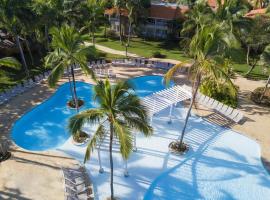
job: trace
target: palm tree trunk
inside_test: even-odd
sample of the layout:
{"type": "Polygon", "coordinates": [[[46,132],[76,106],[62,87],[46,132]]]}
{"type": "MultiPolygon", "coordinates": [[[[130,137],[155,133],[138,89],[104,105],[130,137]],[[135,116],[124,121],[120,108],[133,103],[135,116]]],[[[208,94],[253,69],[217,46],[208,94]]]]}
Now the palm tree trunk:
{"type": "Polygon", "coordinates": [[[250,68],[246,74],[244,75],[247,76],[253,71],[253,70],[256,66],[257,62],[256,60],[250,67],[250,68]]]}
{"type": "Polygon", "coordinates": [[[121,13],[120,8],[119,11],[119,31],[120,41],[122,44],[122,26],[121,13]]]}
{"type": "Polygon", "coordinates": [[[201,76],[199,73],[196,77],[197,80],[194,82],[193,87],[195,87],[195,89],[192,95],[189,107],[187,113],[185,120],[183,129],[182,130],[180,141],[180,146],[182,146],[184,137],[187,124],[189,119],[193,104],[194,104],[197,93],[201,80],[201,76]]]}
{"type": "Polygon", "coordinates": [[[247,65],[249,65],[249,60],[250,50],[250,46],[248,44],[247,48],[246,61],[247,65]]]}
{"type": "Polygon", "coordinates": [[[28,78],[29,76],[29,72],[26,62],[25,58],[24,53],[19,40],[19,36],[17,35],[14,37],[16,38],[16,42],[20,52],[20,54],[22,61],[23,66],[25,70],[25,72],[28,78]]]}
{"type": "Polygon", "coordinates": [[[48,26],[49,25],[45,24],[45,29],[44,27],[45,31],[44,29],[45,33],[46,43],[46,45],[48,52],[50,50],[49,43],[49,37],[48,30],[48,26]]]}
{"type": "Polygon", "coordinates": [[[270,82],[270,74],[269,76],[264,89],[262,94],[260,98],[261,101],[263,97],[264,96],[266,91],[268,87],[268,85],[270,82]]]}
{"type": "Polygon", "coordinates": [[[104,37],[107,38],[107,25],[105,25],[104,33],[104,37]]]}
{"type": "Polygon", "coordinates": [[[94,48],[95,46],[95,34],[93,30],[92,32],[92,41],[94,48]]]}
{"type": "Polygon", "coordinates": [[[32,66],[33,64],[34,66],[34,61],[32,53],[30,47],[29,43],[27,39],[23,40],[25,41],[26,47],[28,52],[30,56],[32,66]]]}
{"type": "Polygon", "coordinates": [[[115,199],[114,198],[114,194],[113,181],[113,160],[112,153],[113,137],[113,126],[111,121],[110,128],[110,143],[109,147],[110,157],[110,167],[111,173],[110,182],[111,196],[111,200],[115,199]]]}
{"type": "Polygon", "coordinates": [[[72,97],[72,101],[75,102],[74,94],[71,81],[70,72],[70,68],[69,67],[67,68],[68,72],[68,78],[70,90],[72,97]]]}
{"type": "Polygon", "coordinates": [[[128,43],[127,43],[129,47],[130,43],[131,31],[131,20],[129,23],[129,28],[128,39],[128,43]]]}
{"type": "Polygon", "coordinates": [[[71,66],[71,71],[72,77],[73,87],[74,101],[77,112],[79,112],[78,103],[78,101],[76,89],[76,83],[74,71],[73,66],[71,66]]]}

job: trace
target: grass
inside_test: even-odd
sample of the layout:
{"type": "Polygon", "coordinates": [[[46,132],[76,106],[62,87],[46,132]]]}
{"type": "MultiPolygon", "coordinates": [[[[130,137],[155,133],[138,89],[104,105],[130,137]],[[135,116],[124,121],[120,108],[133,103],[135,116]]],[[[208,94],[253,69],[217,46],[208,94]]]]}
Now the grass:
{"type": "MultiPolygon", "coordinates": [[[[263,69],[262,67],[257,65],[249,75],[248,77],[249,79],[258,80],[266,80],[268,77],[268,75],[263,73],[263,69]]],[[[235,72],[243,76],[245,76],[246,72],[249,70],[249,66],[247,64],[243,64],[235,63],[234,65],[233,63],[233,68],[235,72]]]]}
{"type": "MultiPolygon", "coordinates": [[[[184,55],[179,46],[179,42],[175,41],[166,41],[165,39],[161,41],[147,40],[140,38],[132,38],[130,43],[130,47],[128,47],[128,52],[136,54],[140,56],[148,58],[153,57],[153,52],[159,52],[163,55],[165,55],[165,58],[177,60],[182,61],[186,61],[190,59],[188,56],[184,55]]],[[[119,39],[105,38],[102,33],[102,31],[97,32],[96,43],[116,50],[125,51],[125,46],[120,43],[119,39]]],[[[241,75],[245,75],[245,73],[249,70],[249,66],[245,62],[245,51],[239,52],[237,53],[232,53],[234,56],[233,70],[241,75]]],[[[248,78],[258,80],[265,79],[269,78],[267,74],[264,74],[261,66],[256,66],[250,74],[248,78]]]]}
{"type": "MultiPolygon", "coordinates": [[[[128,48],[128,52],[135,54],[139,56],[148,58],[152,57],[154,52],[159,52],[163,55],[168,59],[172,59],[182,61],[184,61],[190,59],[186,56],[184,54],[181,50],[179,46],[179,42],[177,41],[168,41],[165,39],[161,41],[151,40],[147,40],[140,38],[135,37],[137,38],[132,38],[130,42],[130,46],[128,48]]],[[[125,46],[120,43],[119,39],[105,38],[102,34],[98,33],[96,39],[96,43],[116,50],[125,51],[125,46]]]]}

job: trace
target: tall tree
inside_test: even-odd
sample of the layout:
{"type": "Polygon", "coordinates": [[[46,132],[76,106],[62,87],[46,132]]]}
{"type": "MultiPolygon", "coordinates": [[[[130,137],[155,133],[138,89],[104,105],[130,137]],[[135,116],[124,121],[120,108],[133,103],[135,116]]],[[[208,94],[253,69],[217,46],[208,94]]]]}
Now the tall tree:
{"type": "Polygon", "coordinates": [[[75,66],[79,66],[83,71],[86,75],[91,75],[94,80],[95,78],[94,73],[87,65],[87,56],[96,52],[93,46],[87,46],[83,43],[89,39],[89,35],[83,35],[78,32],[74,28],[67,25],[63,25],[60,29],[54,27],[49,31],[52,36],[52,41],[51,46],[52,44],[53,51],[48,54],[46,58],[45,67],[53,68],[51,73],[48,78],[48,82],[51,87],[55,87],[57,82],[63,75],[66,69],[68,71],[68,75],[72,77],[72,83],[71,92],[73,101],[78,112],[78,100],[77,96],[76,87],[75,75],[74,70],[75,66]]]}
{"type": "Polygon", "coordinates": [[[122,11],[123,11],[125,7],[125,3],[124,0],[114,0],[114,5],[117,10],[117,14],[119,18],[119,35],[120,41],[123,45],[123,40],[122,36],[123,38],[122,22],[122,11]]]}
{"type": "Polygon", "coordinates": [[[7,30],[8,33],[12,34],[12,36],[15,40],[20,53],[22,64],[24,68],[26,75],[29,76],[29,71],[25,58],[23,48],[20,41],[20,33],[22,25],[21,21],[23,13],[19,13],[23,10],[23,8],[27,3],[26,1],[22,0],[21,1],[15,0],[0,0],[0,28],[7,30]]]}
{"type": "Polygon", "coordinates": [[[97,108],[84,111],[71,118],[69,122],[69,130],[73,135],[78,133],[83,127],[87,123],[98,125],[98,127],[92,138],[88,144],[85,155],[84,162],[86,162],[90,157],[91,153],[98,143],[102,142],[103,139],[108,131],[109,135],[110,141],[109,143],[110,163],[111,176],[110,179],[111,195],[111,199],[114,199],[113,178],[113,157],[112,152],[113,140],[116,139],[120,142],[120,151],[123,158],[127,160],[132,150],[132,131],[139,131],[145,136],[150,136],[152,133],[152,129],[150,125],[145,107],[141,103],[139,97],[133,92],[130,91],[134,88],[126,81],[117,82],[115,85],[111,85],[107,78],[106,81],[98,81],[97,85],[94,86],[95,98],[98,102],[100,106],[97,108]]]}
{"type": "Polygon", "coordinates": [[[105,1],[95,0],[87,0],[86,5],[87,11],[88,9],[88,14],[87,19],[85,25],[82,29],[84,30],[87,29],[91,34],[92,38],[92,42],[95,46],[95,33],[100,25],[104,22],[104,11],[105,1]]]}
{"type": "Polygon", "coordinates": [[[186,128],[191,111],[193,105],[196,98],[197,92],[199,88],[202,81],[209,79],[215,80],[219,84],[226,82],[229,86],[229,91],[234,95],[236,95],[236,90],[227,73],[227,66],[223,60],[228,54],[230,48],[234,48],[238,47],[237,42],[232,33],[228,30],[224,24],[209,24],[203,26],[197,30],[190,43],[189,48],[190,54],[193,58],[191,61],[183,63],[178,64],[173,67],[166,73],[165,78],[167,83],[177,71],[180,68],[187,65],[190,65],[189,69],[192,79],[192,95],[189,107],[186,116],[184,126],[182,130],[180,142],[181,146],[183,144],[183,140],[186,128]]]}
{"type": "Polygon", "coordinates": [[[264,18],[264,17],[259,16],[252,19],[252,21],[249,29],[241,29],[239,32],[239,38],[242,44],[246,49],[246,61],[247,63],[250,67],[248,71],[246,72],[245,76],[249,76],[249,75],[257,65],[260,58],[259,56],[267,45],[269,44],[270,34],[270,28],[269,30],[270,25],[270,21],[268,18],[264,18]]]}
{"type": "Polygon", "coordinates": [[[267,90],[268,86],[270,82],[270,44],[267,46],[266,46],[263,52],[260,57],[260,64],[264,66],[263,67],[267,68],[266,69],[266,73],[268,74],[268,79],[266,83],[265,87],[260,98],[262,99],[265,94],[265,93],[267,90]]]}

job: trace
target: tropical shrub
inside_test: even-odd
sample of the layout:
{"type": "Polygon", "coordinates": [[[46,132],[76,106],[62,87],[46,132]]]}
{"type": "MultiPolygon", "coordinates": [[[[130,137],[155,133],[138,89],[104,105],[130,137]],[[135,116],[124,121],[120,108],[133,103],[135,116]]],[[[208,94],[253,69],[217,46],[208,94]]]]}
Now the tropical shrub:
{"type": "Polygon", "coordinates": [[[167,56],[158,51],[156,51],[152,53],[152,57],[157,58],[164,58],[167,56]]]}
{"type": "Polygon", "coordinates": [[[107,33],[107,37],[113,39],[119,39],[119,36],[115,30],[108,30],[107,33]]]}
{"type": "Polygon", "coordinates": [[[238,103],[237,96],[234,96],[230,93],[228,84],[217,84],[216,81],[209,79],[205,79],[202,83],[200,87],[200,91],[201,93],[210,97],[225,104],[234,108],[236,108],[238,103]]]}
{"type": "Polygon", "coordinates": [[[262,95],[265,89],[264,87],[260,87],[258,88],[257,88],[252,92],[250,97],[252,101],[258,104],[264,105],[266,106],[270,106],[270,88],[267,88],[262,98],[262,95]]]}
{"type": "Polygon", "coordinates": [[[83,131],[78,131],[77,133],[73,135],[73,140],[77,143],[82,143],[86,141],[89,137],[89,135],[83,131]]]}

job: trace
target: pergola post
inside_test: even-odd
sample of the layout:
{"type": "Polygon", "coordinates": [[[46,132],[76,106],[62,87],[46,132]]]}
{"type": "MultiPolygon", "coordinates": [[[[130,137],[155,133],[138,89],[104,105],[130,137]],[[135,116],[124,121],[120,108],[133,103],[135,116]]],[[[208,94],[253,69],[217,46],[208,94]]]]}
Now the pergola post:
{"type": "Polygon", "coordinates": [[[176,98],[175,103],[175,108],[177,106],[179,94],[179,89],[177,88],[176,98]]]}
{"type": "Polygon", "coordinates": [[[169,115],[169,119],[168,124],[171,124],[172,122],[172,114],[173,104],[171,104],[170,109],[169,115]]]}
{"type": "Polygon", "coordinates": [[[104,172],[104,168],[103,170],[101,162],[100,149],[100,144],[99,146],[98,151],[98,155],[99,169],[99,173],[103,173],[104,172]]]}
{"type": "Polygon", "coordinates": [[[123,161],[125,162],[125,167],[124,176],[126,177],[130,176],[129,175],[127,167],[127,160],[123,161]]]}
{"type": "Polygon", "coordinates": [[[134,134],[133,147],[133,152],[136,152],[137,151],[136,140],[136,134],[134,134]]]}

